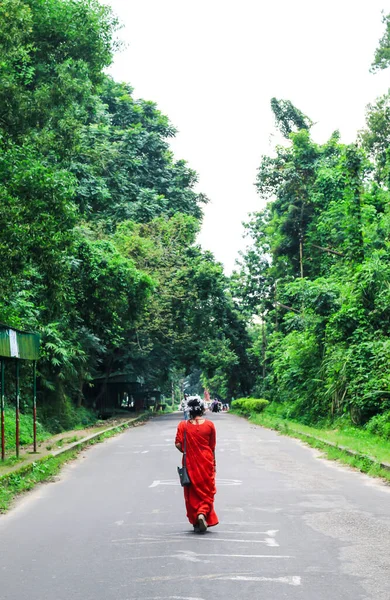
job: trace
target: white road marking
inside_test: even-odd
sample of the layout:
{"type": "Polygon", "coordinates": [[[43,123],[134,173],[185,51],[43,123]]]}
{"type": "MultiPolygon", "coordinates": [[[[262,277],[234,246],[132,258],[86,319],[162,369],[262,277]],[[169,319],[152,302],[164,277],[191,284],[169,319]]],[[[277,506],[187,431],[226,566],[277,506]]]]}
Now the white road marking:
{"type": "Polygon", "coordinates": [[[225,557],[240,558],[254,558],[259,559],[257,558],[266,559],[289,559],[293,558],[289,555],[259,555],[237,554],[221,554],[217,553],[219,554],[200,554],[199,556],[225,557]]]}
{"type": "Polygon", "coordinates": [[[242,481],[241,480],[233,479],[218,479],[217,477],[216,482],[217,486],[220,485],[233,486],[242,485],[242,481]]]}
{"type": "MultiPolygon", "coordinates": [[[[233,521],[231,522],[224,522],[224,525],[229,526],[238,526],[241,528],[248,525],[252,526],[257,525],[265,527],[271,523],[264,522],[242,521],[233,521]]],[[[153,527],[161,525],[167,525],[167,521],[158,521],[148,520],[150,521],[138,522],[137,520],[137,526],[149,527],[153,527]]],[[[173,521],[170,519],[169,521],[170,525],[173,525],[181,527],[180,531],[176,531],[175,533],[165,534],[170,536],[173,535],[181,535],[185,526],[182,520],[173,521]]],[[[171,511],[157,508],[150,511],[140,512],[136,514],[148,514],[146,515],[155,514],[170,514],[171,516],[171,511]]],[[[247,533],[251,534],[255,532],[240,530],[232,530],[231,533],[240,534],[246,535],[247,533]]],[[[229,533],[226,531],[222,531],[218,528],[215,532],[222,533],[229,533]]],[[[134,511],[126,511],[125,514],[133,514],[134,511]]],[[[188,528],[187,531],[189,535],[192,531],[188,528]]]]}
{"type": "Polygon", "coordinates": [[[118,451],[113,453],[113,454],[123,456],[127,456],[131,454],[142,454],[147,453],[150,451],[148,450],[143,451],[141,450],[133,450],[129,449],[128,451],[118,451]]]}
{"type": "Polygon", "coordinates": [[[290,576],[273,578],[269,577],[245,576],[236,575],[238,576],[229,576],[217,577],[218,580],[241,581],[266,582],[285,583],[289,585],[296,586],[301,585],[301,576],[290,576]]]}
{"type": "Polygon", "coordinates": [[[116,521],[115,524],[115,525],[120,526],[124,524],[124,521],[122,520],[118,520],[120,521],[116,521]]]}
{"type": "MultiPolygon", "coordinates": [[[[137,556],[121,557],[113,561],[143,560],[158,559],[165,558],[163,559],[169,558],[183,560],[183,559],[190,560],[190,557],[213,557],[236,558],[263,559],[290,559],[294,557],[287,555],[276,555],[254,554],[234,554],[212,553],[196,553],[192,551],[178,551],[182,554],[175,554],[168,556],[166,554],[162,555],[144,556],[137,556]]],[[[192,560],[192,562],[204,562],[208,563],[211,561],[198,561],[192,560]]]]}
{"type": "Polygon", "coordinates": [[[259,511],[264,512],[276,513],[282,511],[282,508],[271,508],[255,507],[251,506],[250,509],[259,511]]]}
{"type": "Polygon", "coordinates": [[[151,599],[149,600],[203,600],[205,599],[199,598],[190,597],[174,596],[170,596],[168,597],[154,597],[151,599]]]}
{"type": "Polygon", "coordinates": [[[224,521],[224,525],[228,526],[232,526],[236,525],[240,527],[248,525],[253,526],[260,526],[264,527],[269,525],[269,523],[268,522],[260,521],[243,521],[239,520],[241,521],[224,521]]]}
{"type": "MultiPolygon", "coordinates": [[[[180,486],[180,483],[178,479],[170,479],[168,480],[154,480],[150,486],[149,484],[149,488],[154,488],[160,485],[176,486],[180,486]]],[[[237,486],[242,485],[242,481],[234,479],[216,479],[216,486],[237,486]]],[[[243,511],[243,509],[240,510],[243,511]]]]}
{"type": "Polygon", "coordinates": [[[163,481],[159,480],[154,480],[152,484],[148,487],[150,488],[154,488],[160,485],[172,485],[177,486],[175,485],[180,485],[179,481],[175,480],[167,480],[163,481]]]}
{"type": "Polygon", "coordinates": [[[201,555],[191,551],[187,551],[183,550],[185,551],[179,551],[179,553],[171,557],[174,558],[178,560],[196,563],[198,563],[208,564],[212,561],[199,558],[197,557],[202,556],[208,556],[206,555],[201,555]]]}
{"type": "Polygon", "coordinates": [[[152,444],[149,446],[154,447],[164,447],[171,446],[171,444],[163,443],[165,444],[152,444]]]}
{"type": "MultiPolygon", "coordinates": [[[[239,533],[241,533],[245,535],[264,535],[268,537],[275,537],[279,530],[257,531],[244,531],[240,532],[236,530],[222,530],[218,529],[218,534],[232,534],[236,535],[239,533]]],[[[179,536],[183,534],[180,532],[177,532],[173,533],[167,534],[167,536],[179,536]]]]}
{"type": "MultiPolygon", "coordinates": [[[[203,598],[193,597],[172,596],[163,596],[165,597],[160,596],[156,597],[157,596],[153,597],[144,597],[144,600],[204,600],[203,598]]],[[[133,599],[135,600],[139,600],[138,597],[137,599],[133,599]]]]}
{"type": "MultiPolygon", "coordinates": [[[[120,543],[124,545],[142,545],[161,544],[176,543],[182,540],[188,540],[188,535],[184,536],[179,536],[168,539],[165,536],[160,539],[152,536],[139,539],[136,541],[129,541],[135,538],[119,539],[111,540],[111,543],[120,543]]],[[[220,542],[258,544],[264,544],[269,547],[279,547],[279,545],[274,538],[266,538],[263,540],[251,540],[227,538],[219,538],[202,536],[202,543],[206,541],[213,542],[220,542]]]]}
{"type": "MultiPolygon", "coordinates": [[[[186,573],[182,575],[173,575],[157,576],[141,578],[133,578],[130,584],[139,583],[173,581],[207,580],[247,581],[280,583],[282,583],[294,586],[298,586],[301,585],[301,576],[270,577],[266,577],[246,575],[236,574],[227,575],[222,573],[199,575],[193,575],[189,573],[186,573]]],[[[120,588],[125,588],[129,586],[129,582],[121,585],[120,588]]]]}

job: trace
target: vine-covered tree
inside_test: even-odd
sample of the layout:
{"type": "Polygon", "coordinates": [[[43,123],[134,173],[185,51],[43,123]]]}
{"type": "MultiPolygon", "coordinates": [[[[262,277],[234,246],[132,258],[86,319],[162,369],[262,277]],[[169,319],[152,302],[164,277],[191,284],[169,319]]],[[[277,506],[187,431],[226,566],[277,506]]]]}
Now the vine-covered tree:
{"type": "Polygon", "coordinates": [[[359,134],[364,146],[341,144],[336,132],[325,145],[312,142],[308,126],[289,132],[287,145],[276,148],[276,157],[263,157],[256,185],[262,198],[269,200],[265,210],[253,215],[247,227],[252,242],[233,278],[234,293],[241,301],[242,310],[257,315],[259,322],[252,327],[252,348],[249,352],[257,362],[255,393],[286,404],[289,415],[308,421],[348,412],[355,422],[363,422],[376,414],[390,409],[390,372],[386,365],[389,345],[389,330],[386,322],[388,310],[388,287],[385,283],[389,266],[389,197],[386,141],[387,115],[385,102],[380,101],[376,108],[368,109],[367,130],[359,134]]]}
{"type": "Polygon", "coordinates": [[[245,336],[245,327],[234,307],[221,266],[194,243],[207,197],[195,190],[197,175],[185,162],[174,158],[168,142],[176,130],[153,102],[136,99],[129,84],[116,82],[105,73],[119,44],[116,39],[117,20],[109,8],[94,0],[4,0],[0,6],[0,88],[0,250],[2,255],[0,321],[12,326],[41,331],[43,344],[42,357],[39,365],[40,397],[48,423],[57,428],[71,425],[71,402],[83,403],[83,388],[96,374],[128,369],[166,390],[170,387],[173,373],[182,375],[202,365],[212,379],[214,370],[201,355],[213,337],[226,338],[236,366],[233,373],[226,365],[221,386],[231,394],[243,382],[238,365],[247,358],[238,337],[245,336]]]}

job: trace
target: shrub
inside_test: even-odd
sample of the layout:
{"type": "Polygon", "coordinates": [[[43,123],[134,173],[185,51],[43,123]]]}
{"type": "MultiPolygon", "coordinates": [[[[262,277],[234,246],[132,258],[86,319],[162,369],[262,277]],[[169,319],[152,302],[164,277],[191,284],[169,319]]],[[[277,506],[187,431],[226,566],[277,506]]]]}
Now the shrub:
{"type": "Polygon", "coordinates": [[[40,407],[39,413],[42,421],[46,428],[53,434],[61,433],[63,431],[87,427],[94,424],[97,419],[96,413],[84,407],[76,407],[70,398],[64,397],[61,402],[53,403],[40,407]]]}
{"type": "Polygon", "coordinates": [[[261,399],[249,398],[246,402],[246,407],[249,412],[261,413],[266,408],[269,403],[267,399],[261,399]]]}
{"type": "Polygon", "coordinates": [[[266,407],[270,403],[266,399],[246,398],[240,398],[232,402],[232,408],[238,412],[246,415],[250,415],[252,413],[261,413],[266,407]]]}
{"type": "MultiPolygon", "coordinates": [[[[9,450],[15,448],[15,431],[16,427],[15,422],[15,408],[6,404],[5,413],[5,431],[6,449],[9,450]]],[[[19,422],[19,438],[21,446],[28,445],[33,443],[33,419],[31,414],[26,414],[20,413],[19,422]]],[[[40,422],[37,422],[37,437],[40,442],[49,435],[40,422]]]]}
{"type": "Polygon", "coordinates": [[[245,398],[241,398],[233,401],[232,400],[231,407],[235,410],[239,411],[243,408],[243,404],[246,400],[245,398]]]}
{"type": "Polygon", "coordinates": [[[390,411],[384,412],[386,413],[376,415],[369,420],[365,427],[370,433],[378,435],[386,439],[390,440],[390,411]]]}

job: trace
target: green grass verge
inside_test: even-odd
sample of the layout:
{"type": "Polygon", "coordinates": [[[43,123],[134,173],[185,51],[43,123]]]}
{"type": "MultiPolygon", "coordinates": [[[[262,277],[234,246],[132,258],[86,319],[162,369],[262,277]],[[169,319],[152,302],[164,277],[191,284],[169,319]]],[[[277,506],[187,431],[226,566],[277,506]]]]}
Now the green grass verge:
{"type": "Polygon", "coordinates": [[[15,497],[22,493],[30,490],[41,482],[51,480],[59,471],[62,465],[77,455],[81,449],[77,449],[64,453],[57,457],[49,457],[33,463],[24,469],[21,469],[14,473],[0,479],[0,514],[7,511],[15,497]]]}
{"type": "Polygon", "coordinates": [[[0,478],[0,513],[5,513],[10,507],[14,499],[19,495],[32,489],[38,484],[43,482],[52,480],[59,472],[64,464],[75,458],[85,447],[93,445],[114,436],[128,428],[132,427],[136,424],[142,423],[149,418],[149,414],[139,416],[136,423],[120,425],[110,431],[105,432],[91,440],[86,442],[78,447],[65,452],[55,457],[48,456],[26,466],[13,473],[0,478]]]}
{"type": "Polygon", "coordinates": [[[252,423],[276,430],[283,434],[300,439],[312,447],[319,449],[330,459],[339,461],[375,477],[381,477],[390,483],[390,471],[381,467],[379,463],[390,463],[390,446],[389,442],[362,429],[351,427],[343,429],[322,429],[301,424],[295,421],[283,418],[267,411],[260,414],[251,414],[249,418],[252,423]],[[356,452],[356,456],[351,456],[344,448],[328,446],[326,442],[342,446],[351,451],[356,452]]]}
{"type": "MultiPolygon", "coordinates": [[[[98,419],[96,414],[92,411],[83,407],[77,408],[69,404],[68,409],[67,418],[61,422],[53,418],[48,418],[47,422],[38,420],[37,425],[37,442],[43,442],[57,434],[63,432],[65,436],[67,431],[89,428],[95,426],[104,425],[104,422],[98,419]]],[[[6,450],[11,451],[15,449],[15,430],[16,426],[15,417],[15,410],[13,406],[6,405],[5,410],[5,434],[6,450]]],[[[21,447],[33,444],[33,418],[31,413],[20,413],[19,428],[19,439],[21,447]]],[[[38,414],[39,417],[43,417],[43,415],[38,414]]]]}
{"type": "Polygon", "coordinates": [[[353,456],[349,454],[345,450],[327,445],[327,444],[316,439],[307,437],[298,433],[292,433],[288,432],[287,434],[300,439],[312,447],[320,450],[325,454],[328,459],[341,462],[350,466],[362,472],[374,477],[380,477],[390,483],[390,471],[382,468],[379,463],[364,455],[359,455],[353,456]]]}

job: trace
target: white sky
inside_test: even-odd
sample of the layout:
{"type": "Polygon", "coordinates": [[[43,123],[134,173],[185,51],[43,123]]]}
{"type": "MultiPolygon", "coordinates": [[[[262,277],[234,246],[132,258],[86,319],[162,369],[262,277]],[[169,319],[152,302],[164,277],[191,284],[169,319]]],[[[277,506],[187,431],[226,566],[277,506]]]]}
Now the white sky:
{"type": "Polygon", "coordinates": [[[312,130],[314,139],[319,142],[325,141],[335,129],[339,129],[344,142],[354,141],[358,130],[364,125],[365,105],[390,88],[390,72],[371,75],[369,69],[378,41],[385,29],[381,21],[381,9],[390,14],[390,0],[231,0],[102,0],[112,6],[124,26],[120,33],[127,46],[115,59],[111,72],[116,79],[129,82],[135,89],[135,96],[154,101],[180,131],[171,145],[177,158],[184,158],[199,174],[198,189],[209,196],[211,203],[206,207],[203,226],[199,241],[205,249],[210,249],[225,266],[227,274],[231,271],[239,250],[244,248],[242,223],[250,212],[263,207],[253,185],[261,156],[271,152],[275,141],[270,97],[289,99],[317,124],[312,130]]]}

